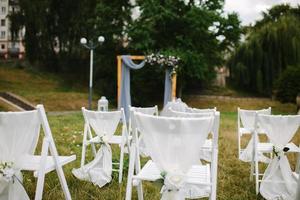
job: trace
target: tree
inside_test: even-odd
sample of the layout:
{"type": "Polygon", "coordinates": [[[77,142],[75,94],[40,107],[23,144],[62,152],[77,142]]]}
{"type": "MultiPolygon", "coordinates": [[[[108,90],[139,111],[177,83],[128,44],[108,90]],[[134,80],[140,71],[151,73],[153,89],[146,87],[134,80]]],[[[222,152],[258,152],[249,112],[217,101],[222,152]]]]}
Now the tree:
{"type": "Polygon", "coordinates": [[[285,70],[289,66],[296,66],[300,61],[300,14],[299,16],[300,7],[296,8],[292,8],[286,5],[280,5],[272,8],[265,14],[263,19],[255,24],[254,28],[249,28],[246,42],[242,43],[231,56],[228,61],[228,65],[230,69],[231,81],[234,85],[247,91],[265,95],[271,95],[274,88],[275,90],[275,82],[285,70]]]}
{"type": "Polygon", "coordinates": [[[233,13],[226,16],[222,10],[224,2],[222,0],[196,1],[191,0],[187,2],[180,0],[137,0],[136,4],[140,9],[140,16],[130,24],[127,30],[130,40],[129,46],[132,51],[145,54],[152,52],[158,52],[168,54],[172,54],[181,57],[182,61],[180,65],[179,77],[181,86],[185,85],[190,86],[192,82],[196,82],[198,87],[202,84],[208,83],[215,76],[214,67],[223,64],[224,54],[231,50],[238,42],[241,30],[237,14],[233,13]]]}

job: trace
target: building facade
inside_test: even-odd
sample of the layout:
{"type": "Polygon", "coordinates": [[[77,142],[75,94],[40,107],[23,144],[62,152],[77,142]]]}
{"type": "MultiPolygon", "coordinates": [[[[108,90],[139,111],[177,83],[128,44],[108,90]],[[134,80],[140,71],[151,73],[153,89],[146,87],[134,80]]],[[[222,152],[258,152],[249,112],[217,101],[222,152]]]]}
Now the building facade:
{"type": "Polygon", "coordinates": [[[9,14],[13,13],[19,9],[19,8],[18,4],[16,0],[0,0],[0,57],[5,59],[10,58],[20,58],[20,59],[24,57],[25,50],[23,42],[24,42],[25,28],[19,31],[19,32],[13,42],[10,29],[10,25],[9,14]]]}

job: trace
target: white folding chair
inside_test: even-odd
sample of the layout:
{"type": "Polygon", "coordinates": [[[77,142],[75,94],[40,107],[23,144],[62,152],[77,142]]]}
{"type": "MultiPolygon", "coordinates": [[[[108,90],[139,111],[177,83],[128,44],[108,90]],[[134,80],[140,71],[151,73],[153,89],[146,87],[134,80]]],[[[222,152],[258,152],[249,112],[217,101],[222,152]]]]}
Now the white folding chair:
{"type": "Polygon", "coordinates": [[[187,107],[188,108],[187,104],[183,102],[180,98],[176,98],[178,99],[171,101],[166,104],[160,114],[162,116],[166,116],[166,117],[170,116],[171,112],[170,114],[169,108],[171,108],[176,111],[177,111],[185,112],[187,107]]]}
{"type": "MultiPolygon", "coordinates": [[[[145,114],[151,115],[158,116],[158,108],[156,104],[155,106],[151,107],[137,107],[129,106],[130,115],[129,120],[129,130],[130,136],[132,136],[132,132],[135,131],[136,131],[134,127],[135,127],[134,122],[134,112],[139,112],[145,114]]],[[[137,133],[139,144],[139,151],[140,155],[144,157],[148,157],[149,156],[147,151],[141,134],[140,136],[137,131],[136,135],[137,133]]]]}
{"type": "MultiPolygon", "coordinates": [[[[241,145],[242,136],[247,135],[253,135],[255,120],[256,113],[265,114],[271,114],[271,107],[270,107],[266,109],[256,110],[247,110],[238,108],[237,126],[238,146],[238,158],[243,161],[246,162],[251,162],[252,160],[252,155],[253,149],[252,151],[253,144],[253,140],[251,136],[251,139],[246,146],[247,147],[243,149],[241,145]]],[[[258,132],[261,135],[266,135],[265,130],[264,130],[260,128],[259,127],[258,132]]],[[[261,155],[260,157],[262,162],[268,162],[267,158],[261,155]]],[[[261,145],[259,148],[265,148],[261,142],[262,147],[261,145]]]]}
{"type": "Polygon", "coordinates": [[[62,166],[67,164],[76,159],[76,155],[68,156],[59,156],[55,144],[52,134],[45,112],[43,105],[38,105],[37,110],[20,112],[0,112],[0,163],[7,162],[5,163],[13,162],[14,178],[10,182],[6,182],[0,179],[0,199],[19,199],[24,200],[29,198],[25,190],[20,182],[22,179],[21,171],[33,171],[36,178],[37,176],[37,185],[35,193],[35,200],[39,200],[42,199],[44,184],[45,174],[51,171],[56,170],[66,200],[71,200],[71,197],[63,171],[62,166]],[[34,155],[39,138],[40,128],[42,126],[44,134],[41,153],[40,155],[34,155]],[[47,155],[49,151],[51,155],[47,155]]]}
{"type": "Polygon", "coordinates": [[[217,108],[216,107],[212,108],[201,109],[197,108],[187,107],[186,110],[186,112],[193,113],[204,113],[213,112],[217,111],[217,108]]]}
{"type": "Polygon", "coordinates": [[[158,108],[156,104],[155,106],[149,107],[139,107],[129,106],[130,115],[128,125],[130,135],[132,132],[132,122],[133,114],[130,113],[135,112],[139,112],[145,114],[153,115],[158,116],[158,108]]]}
{"type": "Polygon", "coordinates": [[[147,148],[150,152],[151,159],[141,169],[139,161],[139,150],[136,144],[137,138],[135,132],[134,133],[131,147],[126,194],[126,200],[131,200],[132,186],[136,186],[138,191],[138,199],[142,200],[143,196],[142,181],[155,181],[162,178],[161,172],[167,172],[164,180],[163,197],[169,196],[169,199],[175,199],[178,195],[184,198],[189,198],[192,193],[191,189],[187,187],[193,185],[202,186],[201,194],[197,193],[202,197],[209,196],[210,199],[216,199],[216,190],[217,148],[215,148],[212,164],[202,165],[199,160],[199,155],[206,138],[213,125],[214,117],[198,118],[178,118],[158,117],[147,115],[140,113],[135,113],[136,122],[138,131],[144,135],[147,148]],[[174,178],[176,183],[170,183],[174,178]],[[168,195],[176,195],[172,198],[168,195]]]}
{"type": "MultiPolygon", "coordinates": [[[[218,111],[214,111],[217,109],[216,108],[211,110],[209,109],[208,108],[207,112],[181,112],[175,111],[170,108],[170,112],[173,114],[171,116],[175,117],[192,118],[202,118],[211,116],[215,117],[214,124],[214,125],[212,128],[211,134],[212,138],[216,137],[216,141],[218,141],[219,124],[220,120],[220,112],[218,111]]],[[[207,138],[203,147],[200,158],[208,162],[211,162],[212,160],[213,140],[214,139],[209,139],[207,138]]],[[[218,144],[215,145],[218,147],[218,144]]]]}
{"type": "Polygon", "coordinates": [[[300,115],[291,116],[273,115],[269,115],[257,114],[255,125],[259,124],[262,128],[266,130],[266,134],[270,141],[268,144],[268,148],[262,150],[258,148],[259,143],[258,138],[258,133],[256,128],[254,134],[254,155],[255,169],[256,191],[257,195],[259,191],[259,182],[260,184],[260,192],[264,198],[269,199],[296,199],[296,195],[297,179],[299,178],[299,174],[292,172],[289,162],[285,153],[300,153],[300,148],[290,141],[297,131],[300,125],[300,115]],[[259,174],[258,157],[259,153],[273,153],[274,157],[263,174],[259,174]],[[263,175],[262,179],[259,178],[263,175]]]}
{"type": "Polygon", "coordinates": [[[77,178],[91,181],[101,187],[107,183],[111,181],[111,175],[112,171],[117,171],[119,175],[119,183],[123,182],[122,181],[124,158],[124,150],[126,146],[129,150],[129,140],[127,126],[123,108],[120,109],[120,111],[92,111],[82,108],[82,110],[85,122],[84,129],[82,152],[81,164],[81,168],[72,171],[77,178]],[[112,163],[112,154],[111,149],[109,144],[116,144],[120,146],[120,158],[118,163],[112,163]],[[85,165],[86,153],[86,147],[91,145],[94,157],[93,161],[85,165]],[[119,123],[122,123],[122,131],[121,135],[115,135],[119,123]],[[99,144],[101,145],[97,153],[95,144],[99,144]],[[98,174],[105,174],[101,181],[98,174]],[[117,165],[119,168],[113,168],[112,165],[117,165]],[[96,135],[93,135],[92,130],[94,131],[96,135]],[[106,138],[107,141],[102,141],[106,138]],[[98,169],[98,173],[96,172],[98,169]],[[95,173],[95,175],[91,174],[95,173]]]}

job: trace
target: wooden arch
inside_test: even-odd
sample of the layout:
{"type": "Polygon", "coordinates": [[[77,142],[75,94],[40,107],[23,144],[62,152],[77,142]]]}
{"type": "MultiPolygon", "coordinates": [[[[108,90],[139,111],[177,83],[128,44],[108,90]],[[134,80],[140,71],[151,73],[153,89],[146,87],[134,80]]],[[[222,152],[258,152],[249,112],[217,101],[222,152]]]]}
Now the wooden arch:
{"type": "MultiPolygon", "coordinates": [[[[122,69],[122,59],[121,55],[118,55],[117,58],[117,97],[118,107],[120,103],[121,87],[122,69]]],[[[175,99],[176,97],[176,88],[177,78],[177,74],[176,74],[172,76],[172,99],[175,99]]],[[[133,60],[144,60],[145,58],[145,56],[133,55],[129,57],[133,60]]]]}

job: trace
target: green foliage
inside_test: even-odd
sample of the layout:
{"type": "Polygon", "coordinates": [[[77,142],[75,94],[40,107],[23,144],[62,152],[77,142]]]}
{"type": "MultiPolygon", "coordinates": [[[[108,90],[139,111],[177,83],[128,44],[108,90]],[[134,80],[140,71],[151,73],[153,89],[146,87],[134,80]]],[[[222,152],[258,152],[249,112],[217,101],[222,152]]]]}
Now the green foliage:
{"type": "Polygon", "coordinates": [[[191,80],[196,80],[198,84],[208,82],[214,77],[214,67],[222,64],[224,52],[235,46],[239,38],[240,30],[240,23],[236,14],[232,13],[227,16],[223,15],[223,1],[219,0],[204,1],[200,1],[200,5],[192,1],[185,2],[180,0],[139,0],[137,3],[141,10],[141,16],[130,24],[127,31],[131,42],[129,46],[133,51],[146,54],[150,52],[159,52],[165,54],[172,54],[181,58],[179,74],[179,84],[183,85],[191,83],[191,80]],[[215,22],[219,22],[217,26],[217,31],[213,32],[209,31],[209,27],[215,22]],[[224,35],[226,39],[221,42],[215,38],[220,35],[224,35]]]}
{"type": "MultiPolygon", "coordinates": [[[[114,99],[116,92],[116,55],[125,54],[144,54],[161,52],[167,55],[174,55],[182,58],[181,70],[179,72],[179,85],[194,83],[198,85],[208,83],[215,76],[214,67],[222,64],[224,55],[237,44],[241,30],[237,14],[233,13],[225,15],[223,10],[224,0],[197,1],[167,0],[137,0],[135,5],[140,7],[141,14],[138,19],[132,21],[131,14],[132,5],[130,0],[66,0],[62,1],[56,0],[19,0],[20,10],[10,16],[13,22],[12,33],[25,26],[26,30],[25,41],[27,59],[32,63],[54,73],[63,73],[67,81],[87,83],[89,68],[89,52],[81,46],[79,42],[81,37],[85,37],[89,40],[96,40],[99,35],[105,36],[105,43],[96,49],[95,54],[94,77],[95,87],[109,98],[114,99]],[[215,23],[214,31],[208,29],[215,23]],[[223,36],[223,40],[215,39],[219,36],[223,36]]],[[[133,92],[139,94],[138,99],[133,98],[135,103],[143,103],[150,95],[162,99],[164,75],[159,67],[154,70],[150,68],[144,72],[135,72],[132,81],[133,92]],[[153,88],[161,88],[154,92],[153,88]],[[148,89],[139,90],[143,87],[148,89]]]]}
{"type": "Polygon", "coordinates": [[[280,6],[276,6],[270,10],[268,14],[264,14],[265,18],[258,22],[250,31],[245,42],[241,44],[229,59],[228,61],[228,65],[230,69],[231,76],[230,78],[232,83],[236,86],[247,91],[265,95],[271,95],[274,88],[274,84],[284,70],[290,65],[297,65],[300,61],[300,15],[298,15],[300,8],[291,8],[285,5],[280,6]]]}
{"type": "Polygon", "coordinates": [[[282,102],[288,102],[295,103],[295,101],[298,93],[299,95],[300,91],[300,65],[292,67],[291,66],[286,69],[281,75],[278,81],[278,83],[277,98],[282,102]]]}

